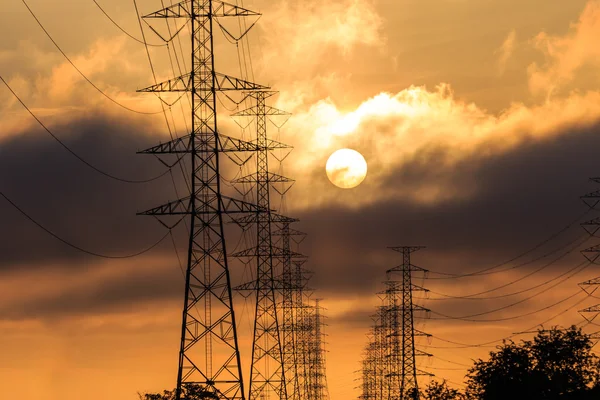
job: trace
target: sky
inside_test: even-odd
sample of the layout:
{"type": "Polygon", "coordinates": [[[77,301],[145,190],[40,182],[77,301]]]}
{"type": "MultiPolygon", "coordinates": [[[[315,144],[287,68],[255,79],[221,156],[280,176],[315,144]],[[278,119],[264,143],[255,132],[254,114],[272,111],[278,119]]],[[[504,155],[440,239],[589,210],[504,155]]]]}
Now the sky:
{"type": "MultiPolygon", "coordinates": [[[[432,310],[429,319],[416,319],[417,328],[434,336],[418,340],[418,347],[434,356],[419,361],[419,367],[459,388],[473,359],[484,358],[503,338],[526,339],[532,334],[513,335],[543,326],[581,324],[586,320],[576,311],[600,302],[582,291],[577,283],[600,275],[597,265],[585,265],[579,250],[596,244],[578,224],[596,217],[578,198],[599,188],[587,178],[599,175],[595,149],[600,145],[600,51],[595,42],[600,33],[600,1],[594,0],[385,0],[278,1],[248,0],[243,6],[263,13],[240,48],[216,32],[216,69],[265,84],[281,92],[270,104],[293,114],[282,127],[269,126],[272,136],[295,147],[277,171],[296,180],[280,209],[300,219],[297,228],[309,234],[299,249],[310,257],[307,267],[315,271],[311,284],[327,311],[327,376],[331,400],[356,399],[361,356],[387,271],[402,261],[388,246],[421,245],[427,248],[413,255],[413,263],[432,272],[415,282],[431,290],[428,297],[415,300],[432,310]],[[354,189],[339,189],[329,182],[324,167],[329,156],[341,147],[360,151],[369,166],[365,181],[354,189]],[[494,273],[455,279],[438,279],[501,265],[494,273]],[[237,48],[248,52],[238,61],[237,48]]],[[[63,245],[0,198],[0,393],[29,400],[135,399],[137,392],[161,390],[175,385],[183,280],[176,254],[186,254],[184,226],[174,229],[175,248],[168,238],[139,257],[120,259],[95,258],[63,245]]],[[[114,104],[85,81],[49,40],[20,0],[11,0],[0,14],[0,74],[46,126],[89,164],[118,177],[141,180],[164,174],[165,166],[152,157],[134,153],[169,138],[169,132],[185,134],[189,106],[183,99],[169,108],[167,127],[159,98],[135,91],[154,82],[145,47],[116,28],[92,1],[26,1],[71,61],[103,92],[135,113],[114,104]]],[[[53,233],[91,252],[117,256],[135,254],[157,242],[167,232],[157,221],[135,213],[177,198],[169,174],[142,184],[121,183],[98,173],[70,154],[34,121],[7,89],[0,84],[0,191],[53,233]]],[[[189,59],[174,59],[174,54],[188,54],[185,40],[149,49],[157,80],[170,79],[189,59]]],[[[97,0],[107,13],[126,31],[138,39],[142,38],[133,2],[97,0]]],[[[236,104],[222,96],[219,103],[220,130],[231,137],[245,134],[231,117],[236,104]]],[[[247,343],[251,327],[250,304],[237,299],[241,341],[247,343]]],[[[138,0],[141,15],[161,8],[161,0],[138,0]]],[[[231,181],[240,171],[226,159],[222,176],[231,181]]],[[[242,281],[248,271],[232,262],[233,280],[242,281]]],[[[161,45],[161,39],[145,26],[146,41],[161,45]]],[[[168,30],[162,20],[152,27],[165,38],[168,30]]],[[[236,25],[223,21],[223,28],[235,33],[236,25]]],[[[175,186],[182,190],[183,180],[175,173],[175,186]]],[[[179,100],[166,95],[165,104],[179,100]]]]}

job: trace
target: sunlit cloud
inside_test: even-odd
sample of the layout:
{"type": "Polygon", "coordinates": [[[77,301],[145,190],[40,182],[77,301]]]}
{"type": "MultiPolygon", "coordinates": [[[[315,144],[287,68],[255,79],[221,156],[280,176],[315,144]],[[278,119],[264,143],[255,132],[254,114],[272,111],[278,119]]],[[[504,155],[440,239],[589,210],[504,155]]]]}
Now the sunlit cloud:
{"type": "Polygon", "coordinates": [[[563,36],[552,36],[545,32],[541,32],[534,38],[533,43],[545,56],[546,60],[543,65],[531,64],[528,69],[529,77],[529,85],[532,92],[545,94],[550,97],[559,89],[573,80],[579,70],[586,65],[598,66],[600,62],[600,49],[597,44],[597,39],[600,35],[600,0],[590,0],[576,23],[572,24],[568,33],[563,36]]]}

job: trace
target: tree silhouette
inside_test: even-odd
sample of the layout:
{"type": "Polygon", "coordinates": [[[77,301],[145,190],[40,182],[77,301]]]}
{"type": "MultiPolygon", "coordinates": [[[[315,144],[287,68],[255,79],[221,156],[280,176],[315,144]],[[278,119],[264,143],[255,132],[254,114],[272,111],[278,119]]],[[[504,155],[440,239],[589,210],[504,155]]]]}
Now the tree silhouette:
{"type": "Polygon", "coordinates": [[[550,330],[540,330],[533,341],[524,341],[520,344],[505,342],[495,351],[490,353],[490,359],[486,361],[479,359],[469,371],[466,394],[469,399],[492,400],[519,399],[527,398],[536,400],[600,398],[600,360],[592,352],[592,341],[578,328],[573,326],[565,330],[554,328],[550,330]]]}
{"type": "MultiPolygon", "coordinates": [[[[219,400],[219,396],[214,392],[206,389],[203,385],[193,384],[185,384],[182,388],[181,400],[219,400]]],[[[162,394],[156,393],[152,393],[138,394],[140,400],[176,400],[176,390],[171,391],[165,390],[162,394]]]]}
{"type": "Polygon", "coordinates": [[[449,388],[445,380],[441,382],[431,380],[420,397],[423,400],[464,400],[464,395],[455,389],[449,388]]]}

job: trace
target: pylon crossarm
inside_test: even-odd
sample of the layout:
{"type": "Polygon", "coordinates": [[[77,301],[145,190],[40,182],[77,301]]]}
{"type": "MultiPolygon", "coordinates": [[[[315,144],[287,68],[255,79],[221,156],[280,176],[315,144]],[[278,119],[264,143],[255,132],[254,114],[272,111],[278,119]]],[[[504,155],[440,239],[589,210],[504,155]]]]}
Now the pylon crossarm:
{"type": "Polygon", "coordinates": [[[150,86],[142,89],[137,90],[137,92],[147,93],[164,92],[186,92],[191,90],[191,74],[187,73],[178,77],[162,82],[150,86]]]}
{"type": "Polygon", "coordinates": [[[580,225],[593,237],[600,228],[600,217],[585,222],[580,225]]]}
{"type": "Polygon", "coordinates": [[[304,236],[308,235],[304,232],[299,231],[294,229],[288,228],[288,230],[286,231],[279,229],[272,232],[272,235],[275,236],[304,236]]]}
{"type": "MultiPolygon", "coordinates": [[[[192,149],[192,135],[186,135],[138,152],[138,154],[167,154],[190,153],[192,149]]],[[[250,152],[257,151],[258,147],[255,143],[244,141],[240,139],[234,138],[224,135],[218,134],[218,145],[217,147],[218,151],[225,153],[232,152],[250,152]]],[[[197,141],[196,152],[200,153],[204,150],[202,141],[197,141]]]]}
{"type": "Polygon", "coordinates": [[[163,143],[141,151],[138,151],[137,154],[160,154],[183,153],[189,153],[191,150],[191,135],[187,135],[175,139],[168,142],[163,143]]]}
{"type": "Polygon", "coordinates": [[[260,90],[267,89],[269,87],[258,84],[227,75],[219,73],[215,73],[216,83],[216,90],[222,91],[239,90],[260,90]]]}
{"type": "MultiPolygon", "coordinates": [[[[272,258],[286,258],[284,257],[296,258],[307,257],[301,254],[275,246],[271,246],[267,251],[271,252],[272,258]]],[[[241,257],[239,258],[248,257],[257,257],[260,255],[264,255],[265,250],[258,247],[251,247],[232,254],[230,255],[233,257],[241,257]]]]}
{"type": "Polygon", "coordinates": [[[579,311],[581,313],[600,313],[600,304],[595,305],[590,307],[588,307],[579,311]]]}
{"type": "Polygon", "coordinates": [[[595,263],[598,258],[599,256],[600,258],[600,245],[596,245],[591,247],[590,247],[583,250],[581,252],[588,260],[591,263],[595,263]]]}
{"type": "MultiPolygon", "coordinates": [[[[265,105],[265,112],[259,115],[272,116],[291,116],[291,113],[283,111],[267,105],[265,105]]],[[[254,117],[258,116],[259,111],[257,107],[252,107],[239,111],[231,115],[234,117],[240,116],[245,117],[254,117]]]]}
{"type": "MultiPolygon", "coordinates": [[[[188,73],[178,77],[170,79],[142,89],[137,90],[137,92],[149,93],[164,92],[186,92],[191,91],[192,74],[188,73]]],[[[268,87],[220,73],[215,73],[215,90],[220,91],[243,90],[261,90],[268,87]]],[[[202,90],[200,87],[196,90],[202,90]]]]}
{"type": "MultiPolygon", "coordinates": [[[[286,183],[295,182],[295,180],[280,175],[275,173],[267,172],[267,182],[272,183],[286,183]]],[[[262,177],[259,178],[256,173],[248,175],[239,178],[232,181],[232,183],[255,183],[260,180],[262,183],[262,177]]]]}
{"type": "Polygon", "coordinates": [[[265,144],[264,149],[268,150],[287,149],[293,149],[293,146],[282,143],[271,139],[267,139],[266,142],[266,146],[265,144]]]}
{"type": "Polygon", "coordinates": [[[268,211],[256,205],[256,204],[233,198],[226,196],[222,196],[222,208],[223,212],[227,214],[244,213],[255,213],[268,211]]]}
{"type": "Polygon", "coordinates": [[[241,17],[260,16],[260,13],[235,5],[221,1],[215,0],[212,1],[212,10],[210,9],[209,2],[204,2],[201,6],[194,9],[192,7],[192,2],[189,0],[185,0],[144,16],[145,19],[160,18],[191,18],[192,16],[199,17],[241,17]]]}
{"type": "MultiPolygon", "coordinates": [[[[164,216],[165,215],[178,215],[191,214],[191,207],[190,196],[186,196],[185,198],[179,199],[151,209],[138,213],[138,215],[164,216]]],[[[226,214],[247,213],[257,213],[263,210],[254,204],[225,196],[221,196],[222,207],[221,212],[226,214]]],[[[218,212],[218,209],[211,205],[212,201],[203,202],[198,199],[196,202],[196,214],[201,214],[218,212]]]]}
{"type": "Polygon", "coordinates": [[[579,286],[599,286],[600,284],[600,277],[598,277],[579,283],[579,286]]]}
{"type": "Polygon", "coordinates": [[[141,212],[137,213],[137,215],[164,216],[165,215],[181,215],[190,214],[191,207],[190,196],[173,201],[157,207],[141,212]]]}
{"type": "Polygon", "coordinates": [[[222,152],[250,152],[257,151],[258,147],[255,143],[244,141],[240,139],[234,138],[224,135],[218,134],[219,144],[219,150],[222,152]]]}
{"type": "Polygon", "coordinates": [[[582,196],[580,196],[580,197],[583,202],[591,208],[595,208],[598,204],[600,201],[600,191],[595,191],[582,196]]]}
{"type": "MultiPolygon", "coordinates": [[[[269,215],[269,221],[276,223],[290,223],[300,221],[297,219],[285,216],[271,212],[269,215]]],[[[246,225],[258,222],[258,216],[254,214],[250,214],[245,216],[237,218],[233,218],[232,222],[241,225],[246,225]]]]}

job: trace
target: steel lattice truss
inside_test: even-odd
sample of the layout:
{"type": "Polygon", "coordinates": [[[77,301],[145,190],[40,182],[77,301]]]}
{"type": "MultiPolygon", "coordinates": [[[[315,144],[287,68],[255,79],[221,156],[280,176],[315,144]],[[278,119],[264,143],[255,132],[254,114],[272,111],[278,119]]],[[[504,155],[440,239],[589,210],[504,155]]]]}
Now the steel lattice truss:
{"type": "Polygon", "coordinates": [[[249,94],[255,104],[250,108],[237,112],[234,116],[254,117],[256,122],[256,172],[238,179],[236,183],[251,183],[255,185],[258,206],[261,210],[255,215],[256,231],[256,246],[234,254],[237,257],[252,257],[256,259],[256,280],[241,285],[235,290],[253,290],[256,294],[256,301],[249,394],[249,400],[288,399],[285,369],[283,340],[286,336],[281,324],[277,301],[277,295],[283,284],[274,272],[276,264],[300,255],[292,252],[285,242],[283,247],[278,247],[273,239],[275,224],[271,215],[270,191],[274,183],[282,184],[293,182],[292,180],[269,172],[270,143],[267,133],[268,115],[289,115],[266,105],[266,99],[276,93],[269,91],[257,91],[249,94]]]}
{"type": "MultiPolygon", "coordinates": [[[[600,263],[600,244],[596,244],[581,251],[584,256],[590,263],[595,264],[600,263]]],[[[600,217],[597,217],[581,224],[581,225],[591,237],[597,238],[600,227],[600,217]]],[[[597,210],[600,203],[600,191],[595,191],[580,197],[584,203],[593,210],[597,210]]],[[[580,283],[579,286],[590,296],[594,294],[600,286],[600,277],[597,277],[580,283]]],[[[579,312],[586,320],[590,322],[597,318],[600,313],[600,304],[595,305],[579,310],[579,312]]],[[[591,182],[600,183],[600,178],[590,178],[591,182]]]]}
{"type": "Polygon", "coordinates": [[[230,199],[222,195],[219,156],[220,152],[241,151],[258,151],[257,145],[220,135],[217,128],[216,92],[227,90],[239,90],[250,91],[268,89],[263,86],[215,72],[213,45],[213,22],[216,17],[259,16],[255,12],[220,1],[210,0],[188,0],[147,15],[143,18],[184,18],[190,20],[192,53],[191,71],[183,76],[142,89],[141,92],[157,92],[186,91],[191,93],[191,112],[192,126],[190,135],[153,147],[141,153],[164,154],[171,153],[188,155],[191,166],[190,186],[191,190],[190,196],[140,214],[158,216],[179,214],[189,216],[190,222],[189,246],[187,258],[186,281],[176,395],[177,400],[181,399],[182,385],[193,383],[199,385],[219,399],[245,399],[235,318],[232,301],[232,292],[223,225],[223,216],[231,213],[256,215],[263,210],[255,205],[238,200],[230,199]]]}
{"type": "Polygon", "coordinates": [[[329,399],[326,376],[325,353],[325,346],[323,330],[324,325],[322,311],[320,304],[320,300],[316,299],[314,305],[309,305],[303,308],[306,310],[305,316],[306,320],[306,334],[304,337],[304,345],[307,359],[305,381],[305,391],[303,399],[314,400],[325,400],[329,399]]]}
{"type": "Polygon", "coordinates": [[[368,337],[369,341],[363,357],[362,372],[361,399],[368,400],[397,400],[414,399],[419,397],[417,376],[429,374],[416,368],[416,356],[432,356],[422,351],[415,349],[415,336],[431,336],[414,328],[414,312],[429,312],[429,310],[413,304],[413,292],[427,290],[412,283],[412,275],[416,272],[423,273],[427,271],[411,264],[410,255],[423,247],[393,247],[392,249],[403,254],[403,264],[387,271],[388,278],[385,282],[385,290],[381,293],[383,305],[378,308],[377,312],[373,317],[374,323],[368,337]],[[401,280],[394,279],[399,273],[401,280]]]}

